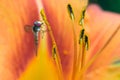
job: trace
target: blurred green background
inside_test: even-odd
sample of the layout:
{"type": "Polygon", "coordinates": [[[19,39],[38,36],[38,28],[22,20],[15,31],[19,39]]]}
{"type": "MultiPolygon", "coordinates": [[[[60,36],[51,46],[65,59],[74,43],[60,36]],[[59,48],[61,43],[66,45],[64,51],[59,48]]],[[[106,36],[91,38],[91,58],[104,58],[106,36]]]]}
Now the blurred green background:
{"type": "Polygon", "coordinates": [[[92,3],[94,3],[99,5],[103,8],[102,9],[114,12],[119,13],[120,13],[120,0],[89,0],[90,5],[92,3]]]}

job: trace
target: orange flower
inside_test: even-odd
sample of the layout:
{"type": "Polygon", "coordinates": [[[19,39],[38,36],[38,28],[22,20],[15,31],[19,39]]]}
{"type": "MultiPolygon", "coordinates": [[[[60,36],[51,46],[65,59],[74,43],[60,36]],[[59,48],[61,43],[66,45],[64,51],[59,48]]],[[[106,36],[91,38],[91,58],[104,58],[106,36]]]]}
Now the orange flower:
{"type": "MultiPolygon", "coordinates": [[[[27,1],[19,0],[17,1],[13,0],[5,2],[5,0],[0,0],[0,10],[3,12],[0,12],[1,28],[0,44],[0,80],[15,80],[20,78],[20,80],[80,80],[78,79],[87,80],[112,80],[114,79],[119,80],[120,71],[119,67],[120,51],[120,43],[119,39],[120,29],[119,31],[120,15],[118,14],[112,13],[101,10],[98,6],[94,5],[89,6],[85,15],[85,23],[81,26],[78,24],[82,16],[81,16],[83,12],[87,5],[87,0],[75,0],[77,1],[69,0],[59,0],[61,1],[53,0],[48,2],[48,0],[42,0],[42,2],[45,12],[48,21],[44,21],[46,26],[49,31],[45,32],[42,39],[40,33],[40,37],[38,49],[38,54],[39,55],[35,56],[34,43],[34,37],[32,33],[26,33],[24,30],[24,25],[28,24],[33,26],[33,21],[40,20],[39,17],[41,18],[40,13],[39,13],[42,7],[41,0],[34,1],[32,0],[27,1]],[[79,36],[81,29],[82,31],[82,26],[85,28],[85,34],[89,35],[90,45],[88,51],[84,50],[85,47],[84,40],[80,46],[79,42],[79,36]],[[83,60],[79,59],[78,55],[81,48],[83,49],[82,54],[86,54],[84,63],[82,69],[78,69],[83,60]],[[69,3],[73,9],[75,20],[71,20],[67,8],[69,3]],[[96,54],[100,54],[97,57],[96,54]]],[[[42,18],[45,19],[45,17],[42,18]]]]}

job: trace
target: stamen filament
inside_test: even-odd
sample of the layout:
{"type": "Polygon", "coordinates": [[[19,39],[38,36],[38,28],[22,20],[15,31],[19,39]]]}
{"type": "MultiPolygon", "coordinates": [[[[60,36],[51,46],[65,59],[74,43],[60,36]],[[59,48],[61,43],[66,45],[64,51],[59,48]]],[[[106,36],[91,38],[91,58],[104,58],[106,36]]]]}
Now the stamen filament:
{"type": "Polygon", "coordinates": [[[82,48],[82,52],[81,65],[81,70],[84,66],[85,60],[86,53],[85,55],[85,45],[83,41],[82,48]]]}
{"type": "Polygon", "coordinates": [[[76,80],[75,79],[77,68],[77,39],[75,31],[75,27],[74,20],[75,18],[72,8],[70,4],[67,5],[68,12],[72,21],[72,27],[74,39],[74,56],[73,67],[72,80],[76,80]]]}
{"type": "MultiPolygon", "coordinates": [[[[80,71],[84,68],[85,62],[85,55],[86,57],[85,49],[85,45],[83,41],[82,47],[81,51],[82,49],[81,53],[81,57],[82,55],[81,60],[81,67],[80,71]]],[[[84,80],[83,79],[84,74],[83,73],[80,77],[80,80],[84,80]]]]}
{"type": "Polygon", "coordinates": [[[49,24],[45,15],[44,10],[40,10],[42,11],[40,13],[44,21],[48,28],[52,42],[52,45],[54,50],[53,53],[54,51],[53,55],[54,53],[54,58],[58,69],[59,75],[58,74],[59,80],[63,80],[63,74],[61,62],[58,50],[56,43],[54,38],[53,33],[49,24]]]}
{"type": "Polygon", "coordinates": [[[77,64],[77,39],[75,31],[74,27],[75,29],[74,25],[74,21],[73,24],[72,29],[73,27],[72,31],[73,29],[74,41],[74,58],[73,69],[73,73],[72,80],[74,80],[76,74],[77,64]]]}
{"type": "Polygon", "coordinates": [[[56,48],[57,48],[54,44],[52,49],[53,51],[52,50],[53,57],[55,61],[58,68],[58,72],[59,78],[61,80],[63,80],[63,77],[59,77],[63,75],[61,74],[62,72],[62,68],[61,66],[60,68],[61,64],[59,64],[60,60],[57,54],[58,52],[56,48]]]}
{"type": "Polygon", "coordinates": [[[80,26],[82,26],[83,29],[81,30],[79,42],[79,52],[78,56],[79,54],[78,59],[78,67],[77,80],[79,79],[82,80],[84,79],[84,73],[80,75],[79,75],[81,71],[85,66],[86,52],[87,49],[88,51],[88,45],[89,47],[88,42],[88,38],[85,34],[84,36],[85,29],[84,31],[84,23],[85,13],[86,9],[84,9],[82,13],[80,21],[79,20],[80,26]]]}
{"type": "Polygon", "coordinates": [[[78,60],[77,58],[78,62],[77,64],[78,66],[78,72],[80,72],[81,66],[82,53],[83,40],[84,34],[84,29],[82,29],[80,33],[79,45],[79,49],[78,60]]]}
{"type": "Polygon", "coordinates": [[[82,29],[80,33],[79,44],[79,48],[78,61],[78,73],[79,73],[83,66],[84,54],[84,46],[85,48],[84,43],[84,39],[83,41],[84,35],[84,31],[85,33],[84,27],[84,23],[85,11],[86,11],[85,8],[82,12],[81,18],[79,22],[80,26],[82,26],[83,29],[82,29]]]}
{"type": "MultiPolygon", "coordinates": [[[[81,49],[81,57],[82,55],[81,60],[81,66],[79,67],[81,67],[79,71],[80,74],[80,72],[85,66],[86,53],[86,52],[88,49],[88,39],[87,35],[85,35],[83,40],[82,43],[81,45],[80,43],[81,49]]],[[[79,79],[82,80],[84,79],[84,72],[83,74],[79,76],[79,79]]]]}
{"type": "Polygon", "coordinates": [[[81,39],[80,41],[79,48],[78,61],[78,65],[77,63],[78,67],[78,72],[80,72],[82,64],[81,65],[82,53],[82,45],[83,47],[82,43],[83,45],[83,40],[81,39]]]}

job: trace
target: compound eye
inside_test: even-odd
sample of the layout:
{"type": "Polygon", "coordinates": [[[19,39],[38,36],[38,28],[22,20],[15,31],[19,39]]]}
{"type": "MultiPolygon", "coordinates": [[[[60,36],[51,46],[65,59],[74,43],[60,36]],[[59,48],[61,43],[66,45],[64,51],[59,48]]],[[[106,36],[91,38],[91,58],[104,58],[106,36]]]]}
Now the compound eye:
{"type": "Polygon", "coordinates": [[[38,27],[42,27],[41,26],[43,23],[40,21],[35,21],[34,24],[34,26],[38,27]]]}
{"type": "Polygon", "coordinates": [[[34,26],[33,29],[34,32],[39,32],[40,31],[40,27],[34,26]]]}

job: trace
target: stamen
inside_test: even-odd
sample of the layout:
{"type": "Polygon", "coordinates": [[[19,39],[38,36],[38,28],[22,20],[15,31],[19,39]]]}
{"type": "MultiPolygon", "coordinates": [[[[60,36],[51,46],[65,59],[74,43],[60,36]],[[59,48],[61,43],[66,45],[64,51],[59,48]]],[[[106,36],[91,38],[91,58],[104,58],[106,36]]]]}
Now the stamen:
{"type": "Polygon", "coordinates": [[[82,15],[80,21],[80,27],[81,25],[83,29],[81,30],[79,40],[79,48],[78,61],[77,66],[78,66],[77,70],[78,69],[77,75],[77,79],[83,80],[84,78],[84,73],[80,75],[79,75],[81,71],[85,66],[86,52],[88,50],[89,46],[88,42],[89,44],[88,37],[88,36],[83,34],[85,33],[84,26],[84,21],[85,13],[86,9],[84,9],[82,13],[82,15]]]}
{"type": "Polygon", "coordinates": [[[72,8],[70,4],[67,5],[68,12],[70,15],[71,21],[72,19],[72,26],[73,24],[72,28],[74,37],[74,60],[73,67],[72,80],[74,80],[76,75],[77,65],[76,66],[77,62],[77,39],[75,31],[75,27],[74,20],[75,19],[74,14],[72,8]]]}
{"type": "Polygon", "coordinates": [[[70,4],[67,5],[68,12],[70,16],[70,17],[73,21],[75,18],[73,11],[73,10],[70,4]]]}
{"type": "Polygon", "coordinates": [[[83,28],[84,24],[84,21],[86,9],[85,8],[82,12],[81,19],[80,19],[79,23],[83,28]]]}
{"type": "Polygon", "coordinates": [[[81,46],[82,44],[81,49],[82,47],[81,52],[82,57],[81,62],[81,69],[84,67],[86,55],[86,49],[88,49],[88,38],[85,34],[84,39],[84,41],[83,39],[81,46]]]}
{"type": "Polygon", "coordinates": [[[52,46],[53,46],[52,50],[54,55],[54,59],[56,63],[58,70],[58,74],[59,80],[63,80],[63,74],[62,69],[61,62],[59,54],[58,49],[56,45],[55,39],[54,38],[53,33],[51,29],[51,27],[48,22],[45,14],[43,8],[40,13],[42,17],[42,18],[47,26],[50,34],[50,36],[52,40],[52,46]]]}
{"type": "Polygon", "coordinates": [[[82,58],[82,52],[83,44],[84,32],[86,30],[82,29],[80,33],[79,42],[79,52],[77,61],[78,63],[77,64],[78,68],[78,72],[80,72],[81,66],[81,62],[80,62],[82,58]]]}
{"type": "Polygon", "coordinates": [[[113,33],[105,44],[104,46],[103,44],[103,46],[93,57],[87,64],[81,71],[79,75],[82,75],[89,67],[99,56],[101,53],[108,45],[112,40],[119,30],[120,28],[120,26],[117,27],[117,28],[113,33]]]}
{"type": "Polygon", "coordinates": [[[80,75],[79,75],[81,71],[85,66],[86,52],[88,49],[88,45],[89,47],[88,42],[88,36],[86,35],[84,35],[84,29],[82,29],[80,35],[81,33],[80,38],[79,51],[78,61],[77,66],[78,66],[77,69],[78,70],[77,73],[77,80],[83,80],[84,78],[84,73],[80,75]]]}

